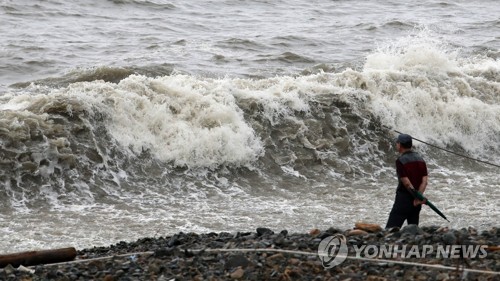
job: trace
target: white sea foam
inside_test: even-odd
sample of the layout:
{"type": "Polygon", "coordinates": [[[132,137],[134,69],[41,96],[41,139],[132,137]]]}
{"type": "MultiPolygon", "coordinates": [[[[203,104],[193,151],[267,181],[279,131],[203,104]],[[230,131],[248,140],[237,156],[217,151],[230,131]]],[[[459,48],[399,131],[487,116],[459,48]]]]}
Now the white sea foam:
{"type": "Polygon", "coordinates": [[[280,123],[287,118],[294,115],[294,112],[305,112],[309,111],[309,95],[313,93],[318,85],[314,79],[309,79],[305,77],[294,78],[290,77],[281,77],[277,78],[264,79],[256,81],[245,79],[230,79],[229,93],[242,100],[252,100],[263,107],[263,115],[274,125],[280,123]]]}
{"type": "Polygon", "coordinates": [[[245,166],[256,160],[263,152],[262,144],[251,127],[245,122],[242,111],[236,105],[233,96],[229,95],[224,82],[215,80],[206,81],[182,75],[157,78],[148,78],[141,76],[131,76],[117,85],[98,82],[73,84],[68,92],[79,100],[85,99],[90,102],[89,109],[96,108],[110,118],[106,124],[110,133],[120,145],[137,155],[147,151],[159,160],[167,162],[172,161],[177,166],[200,167],[215,167],[223,165],[245,166]]]}
{"type": "Polygon", "coordinates": [[[417,32],[393,42],[388,42],[384,45],[380,46],[375,52],[367,56],[364,68],[367,71],[373,70],[388,71],[404,71],[415,72],[432,73],[453,72],[458,71],[456,58],[458,53],[456,49],[448,49],[447,45],[438,39],[437,34],[434,34],[427,26],[422,26],[417,32]]]}
{"type": "Polygon", "coordinates": [[[363,73],[368,81],[372,112],[381,119],[383,124],[395,129],[406,132],[439,145],[449,145],[458,144],[465,150],[475,155],[484,157],[493,151],[498,151],[500,138],[500,105],[490,101],[497,101],[500,85],[493,80],[488,80],[478,75],[490,72],[497,73],[500,68],[500,61],[484,58],[473,63],[462,58],[458,58],[455,53],[448,51],[442,44],[434,43],[424,33],[422,36],[398,41],[388,49],[383,49],[368,57],[363,73]]]}

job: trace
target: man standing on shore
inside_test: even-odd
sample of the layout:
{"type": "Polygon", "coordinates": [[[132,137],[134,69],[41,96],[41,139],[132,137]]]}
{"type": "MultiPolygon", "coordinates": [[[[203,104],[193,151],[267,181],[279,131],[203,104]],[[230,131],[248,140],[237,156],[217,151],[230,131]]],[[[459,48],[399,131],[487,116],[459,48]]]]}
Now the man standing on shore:
{"type": "Polygon", "coordinates": [[[386,228],[397,227],[401,227],[406,219],[408,224],[414,224],[418,225],[421,206],[425,201],[418,200],[414,195],[415,190],[419,191],[423,194],[427,186],[428,180],[428,175],[426,163],[420,155],[416,152],[412,151],[412,136],[405,134],[400,134],[397,139],[396,144],[396,148],[400,154],[396,161],[396,168],[398,179],[398,185],[394,203],[387,223],[386,228]]]}

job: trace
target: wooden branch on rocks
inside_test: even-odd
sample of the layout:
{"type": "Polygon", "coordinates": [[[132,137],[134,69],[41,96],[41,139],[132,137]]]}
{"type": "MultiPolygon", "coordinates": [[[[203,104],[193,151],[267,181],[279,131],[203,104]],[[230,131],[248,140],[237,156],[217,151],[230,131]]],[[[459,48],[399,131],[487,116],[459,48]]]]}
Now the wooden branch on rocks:
{"type": "Polygon", "coordinates": [[[10,254],[4,255],[0,255],[0,269],[10,264],[15,267],[17,267],[21,265],[26,266],[30,266],[42,264],[48,264],[53,263],[64,262],[74,260],[77,254],[76,249],[72,247],[68,248],[65,248],[49,250],[30,251],[10,254]]]}

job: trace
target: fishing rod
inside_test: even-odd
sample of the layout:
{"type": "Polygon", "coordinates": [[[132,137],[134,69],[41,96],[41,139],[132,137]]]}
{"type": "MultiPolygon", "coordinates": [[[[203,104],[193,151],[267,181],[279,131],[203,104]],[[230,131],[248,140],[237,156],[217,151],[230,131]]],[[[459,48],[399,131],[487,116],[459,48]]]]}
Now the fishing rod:
{"type": "MultiPolygon", "coordinates": [[[[429,146],[442,150],[455,155],[485,164],[490,165],[495,167],[500,168],[500,165],[485,161],[475,158],[465,155],[457,153],[451,150],[437,146],[419,139],[415,138],[412,135],[412,139],[413,139],[429,146]]],[[[386,128],[400,134],[404,134],[403,133],[397,130],[392,129],[386,126],[383,127],[387,127],[386,128]]]]}

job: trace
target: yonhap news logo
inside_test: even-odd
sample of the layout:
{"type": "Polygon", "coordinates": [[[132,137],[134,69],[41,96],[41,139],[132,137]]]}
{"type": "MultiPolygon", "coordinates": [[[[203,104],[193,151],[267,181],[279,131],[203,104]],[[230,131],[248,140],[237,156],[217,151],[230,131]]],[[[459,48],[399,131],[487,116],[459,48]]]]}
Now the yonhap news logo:
{"type": "Polygon", "coordinates": [[[423,246],[415,245],[353,245],[356,257],[361,257],[371,259],[386,259],[397,258],[401,259],[418,258],[454,259],[464,258],[468,259],[481,258],[485,258],[487,255],[487,245],[421,245],[423,246]]]}
{"type": "Polygon", "coordinates": [[[329,236],[320,241],[318,248],[318,255],[324,268],[329,269],[341,264],[349,257],[356,259],[396,259],[425,258],[448,259],[459,259],[463,258],[467,259],[486,258],[488,245],[399,245],[395,244],[391,245],[353,245],[354,255],[349,256],[349,251],[346,239],[344,235],[338,234],[333,236],[329,236]]]}
{"type": "Polygon", "coordinates": [[[339,235],[329,236],[323,239],[320,243],[318,247],[318,255],[322,262],[323,267],[327,269],[332,268],[337,265],[341,264],[347,258],[348,250],[346,239],[344,235],[338,234],[339,235]]]}

